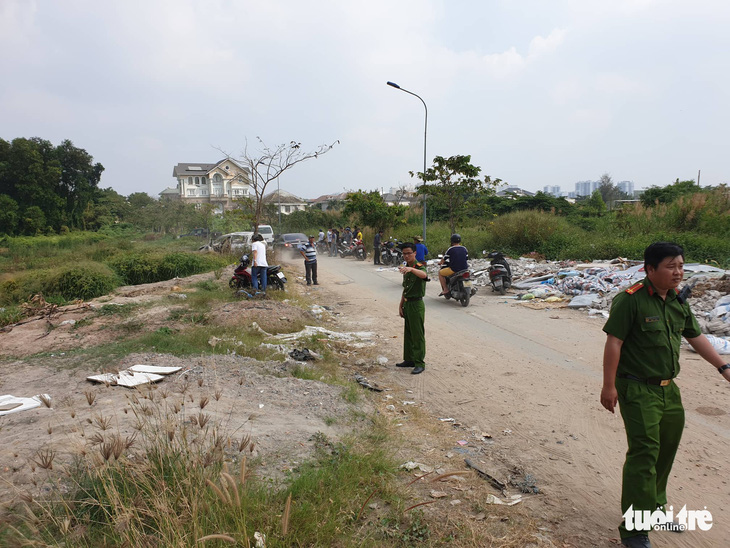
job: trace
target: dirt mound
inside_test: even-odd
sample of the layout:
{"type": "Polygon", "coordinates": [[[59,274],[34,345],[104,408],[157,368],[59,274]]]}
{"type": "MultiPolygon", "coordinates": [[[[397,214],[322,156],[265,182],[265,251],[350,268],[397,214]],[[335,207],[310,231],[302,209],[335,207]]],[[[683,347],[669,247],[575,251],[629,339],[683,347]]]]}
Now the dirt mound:
{"type": "Polygon", "coordinates": [[[226,303],[212,310],[209,316],[210,323],[216,325],[241,328],[250,326],[255,320],[262,329],[271,332],[286,332],[291,330],[286,328],[290,326],[292,330],[299,330],[305,323],[313,321],[312,315],[306,311],[287,303],[269,300],[242,300],[237,302],[226,303]]]}

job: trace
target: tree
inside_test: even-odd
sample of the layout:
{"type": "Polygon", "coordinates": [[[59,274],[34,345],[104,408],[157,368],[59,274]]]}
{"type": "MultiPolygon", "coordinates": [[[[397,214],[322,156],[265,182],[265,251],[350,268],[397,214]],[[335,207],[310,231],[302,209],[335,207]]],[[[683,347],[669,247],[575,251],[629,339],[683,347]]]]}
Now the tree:
{"type": "Polygon", "coordinates": [[[383,199],[382,195],[377,191],[366,192],[359,189],[358,191],[347,195],[347,201],[342,214],[347,215],[356,214],[364,225],[372,227],[377,230],[385,230],[394,226],[397,220],[404,216],[407,207],[400,205],[388,206],[383,199]]]}
{"type": "Polygon", "coordinates": [[[600,190],[596,189],[588,200],[583,202],[585,205],[585,209],[589,211],[590,214],[599,215],[599,216],[606,212],[606,205],[601,194],[600,190]]]}
{"type": "Polygon", "coordinates": [[[608,173],[604,173],[599,180],[600,182],[598,190],[605,205],[611,210],[613,209],[614,202],[621,197],[622,193],[613,182],[612,179],[608,173]]]}
{"type": "Polygon", "coordinates": [[[643,192],[641,196],[641,202],[646,208],[661,203],[671,203],[682,195],[695,193],[703,190],[692,180],[680,181],[677,178],[675,182],[664,187],[653,186],[643,192]]]}
{"type": "Polygon", "coordinates": [[[46,227],[46,219],[44,214],[40,207],[36,206],[30,206],[22,213],[22,224],[25,235],[35,235],[41,233],[46,227]]]}
{"type": "Polygon", "coordinates": [[[0,234],[13,235],[17,233],[19,217],[19,208],[17,203],[9,196],[0,193],[0,234]]]}
{"type": "Polygon", "coordinates": [[[321,145],[314,151],[306,152],[301,149],[301,143],[292,141],[288,144],[282,144],[272,148],[268,147],[261,138],[256,137],[262,149],[257,153],[249,152],[247,143],[242,155],[237,161],[249,169],[250,184],[254,191],[254,202],[253,223],[255,233],[262,219],[265,204],[263,200],[267,186],[285,172],[300,163],[309,159],[317,158],[332,149],[340,141],[336,141],[330,145],[321,145]]]}
{"type": "Polygon", "coordinates": [[[478,178],[481,168],[470,163],[471,155],[456,155],[448,158],[435,156],[432,167],[428,168],[425,174],[410,172],[411,176],[416,176],[424,182],[418,189],[418,194],[427,194],[429,199],[444,206],[448,212],[448,222],[452,233],[456,232],[456,224],[463,218],[466,201],[480,193],[494,193],[495,188],[503,181],[499,179],[492,180],[490,176],[486,176],[482,179],[478,178]]]}

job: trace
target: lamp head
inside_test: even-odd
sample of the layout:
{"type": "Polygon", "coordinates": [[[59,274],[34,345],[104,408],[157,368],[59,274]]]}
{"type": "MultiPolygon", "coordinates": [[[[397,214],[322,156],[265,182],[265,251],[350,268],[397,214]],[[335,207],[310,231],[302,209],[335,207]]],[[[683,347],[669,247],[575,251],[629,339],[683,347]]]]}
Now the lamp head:
{"type": "Polygon", "coordinates": [[[388,85],[395,88],[400,89],[400,86],[394,82],[388,81],[387,84],[388,85]]]}

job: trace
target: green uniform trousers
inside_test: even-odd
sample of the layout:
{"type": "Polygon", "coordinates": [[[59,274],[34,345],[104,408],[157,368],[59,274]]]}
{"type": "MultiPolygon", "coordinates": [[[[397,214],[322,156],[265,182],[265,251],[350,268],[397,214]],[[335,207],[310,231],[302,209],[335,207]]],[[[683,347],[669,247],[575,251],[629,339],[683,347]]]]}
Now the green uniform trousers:
{"type": "MultiPolygon", "coordinates": [[[[685,415],[679,388],[673,380],[669,385],[662,387],[628,379],[616,378],[619,405],[626,431],[628,446],[623,472],[621,506],[623,515],[633,504],[633,509],[654,511],[667,503],[666,486],[681,438],[685,422],[685,415]]],[[[627,531],[623,524],[618,528],[622,539],[642,533],[635,531],[627,531]]]]}
{"type": "Polygon", "coordinates": [[[423,300],[416,301],[407,301],[403,303],[403,315],[405,320],[404,331],[404,342],[403,355],[404,361],[413,362],[415,367],[425,367],[425,355],[426,351],[425,332],[424,324],[425,320],[425,306],[423,300]]]}

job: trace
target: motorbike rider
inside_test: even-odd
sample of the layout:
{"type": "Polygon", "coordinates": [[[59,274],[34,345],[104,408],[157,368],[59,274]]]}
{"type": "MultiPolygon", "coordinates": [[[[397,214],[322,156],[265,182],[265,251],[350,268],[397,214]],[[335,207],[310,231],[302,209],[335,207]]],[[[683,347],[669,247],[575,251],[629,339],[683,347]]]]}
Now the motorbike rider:
{"type": "Polygon", "coordinates": [[[468,269],[468,251],[466,247],[461,244],[461,236],[457,233],[451,235],[450,241],[451,245],[441,260],[439,264],[444,265],[439,272],[439,281],[443,290],[438,296],[450,295],[447,285],[447,278],[457,272],[468,269]]]}

